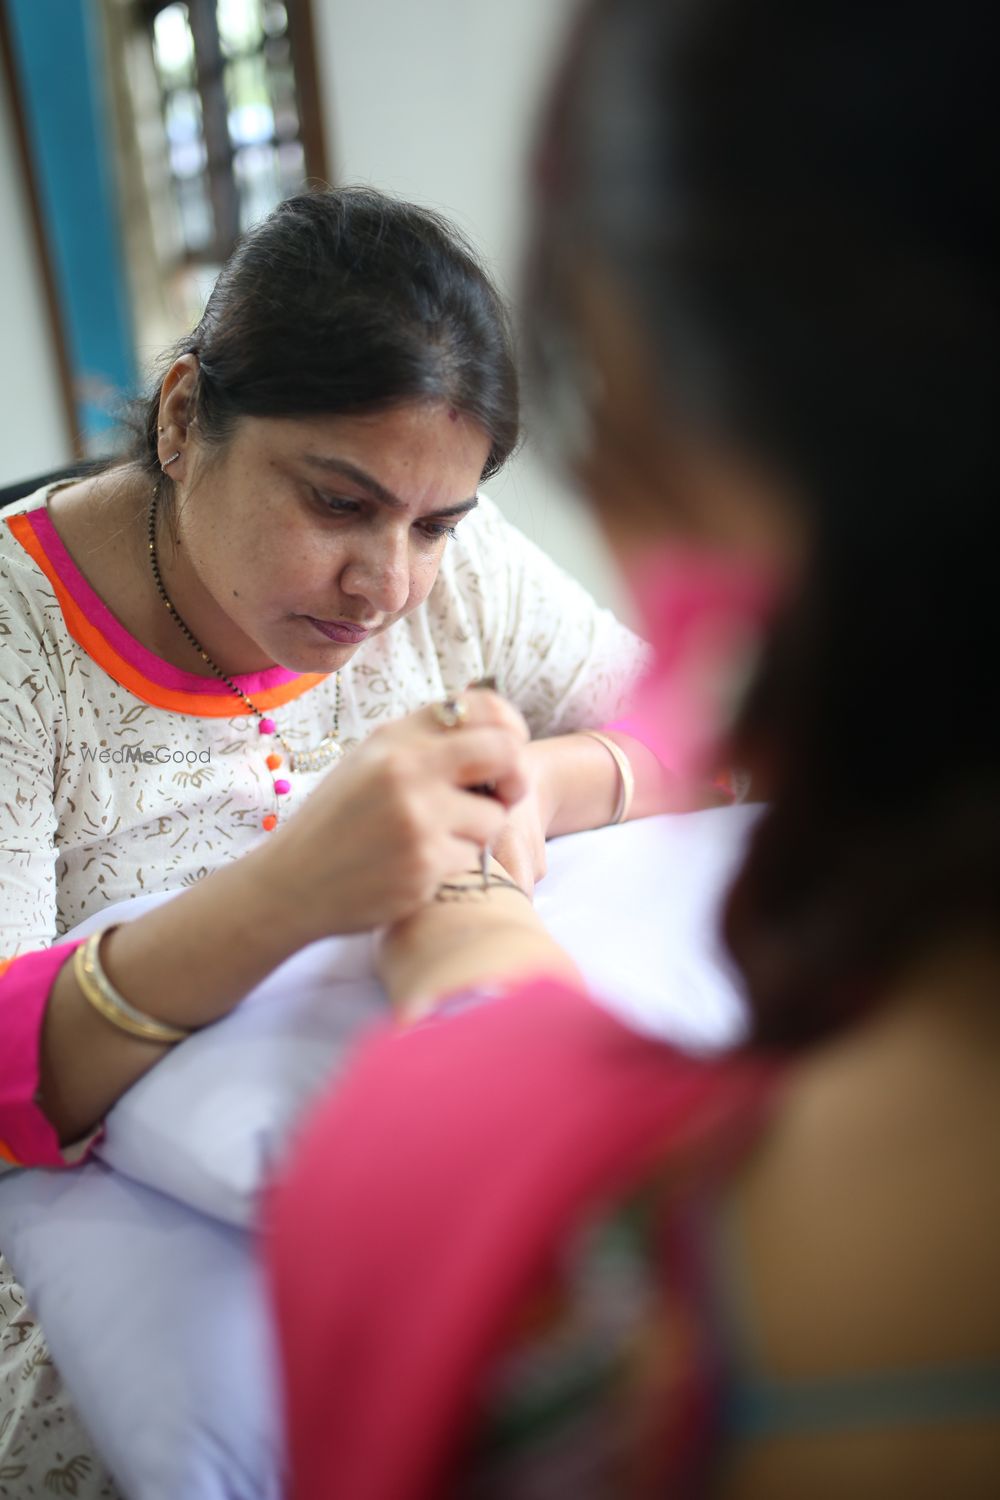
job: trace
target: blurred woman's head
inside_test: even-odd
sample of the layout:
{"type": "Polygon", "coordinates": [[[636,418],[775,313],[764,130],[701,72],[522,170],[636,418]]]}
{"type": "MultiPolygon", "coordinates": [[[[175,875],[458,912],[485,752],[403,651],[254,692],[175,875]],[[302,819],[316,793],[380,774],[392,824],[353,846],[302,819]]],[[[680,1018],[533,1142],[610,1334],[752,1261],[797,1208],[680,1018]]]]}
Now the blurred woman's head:
{"type": "Polygon", "coordinates": [[[668,537],[755,559],[779,581],[779,605],[735,738],[735,750],[767,768],[775,797],[729,905],[729,937],[748,978],[762,1037],[803,1039],[830,1026],[922,943],[995,920],[1000,879],[1000,756],[990,690],[994,562],[984,544],[997,473],[987,404],[996,328],[994,217],[989,176],[997,132],[981,5],[872,4],[870,0],[599,0],[586,8],[554,97],[541,147],[531,329],[541,390],[626,568],[668,537]]]}

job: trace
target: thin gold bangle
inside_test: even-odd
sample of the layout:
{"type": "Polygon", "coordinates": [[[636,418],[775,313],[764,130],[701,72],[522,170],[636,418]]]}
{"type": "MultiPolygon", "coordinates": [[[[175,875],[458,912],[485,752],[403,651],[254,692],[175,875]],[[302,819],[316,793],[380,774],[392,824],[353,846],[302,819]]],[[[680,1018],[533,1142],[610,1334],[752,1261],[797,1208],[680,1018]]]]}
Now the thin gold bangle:
{"type": "Polygon", "coordinates": [[[147,1042],[158,1044],[175,1044],[184,1040],[192,1033],[188,1030],[157,1021],[132,1006],[113,987],[107,977],[100,962],[99,949],[102,938],[115,928],[109,927],[93,934],[75,950],[73,958],[74,974],[81,991],[92,1008],[111,1024],[130,1035],[147,1042]]]}
{"type": "Polygon", "coordinates": [[[625,751],[614,741],[606,735],[599,731],[587,729],[579,732],[596,740],[606,748],[614,759],[620,778],[620,795],[609,826],[619,824],[625,821],[631,808],[635,790],[635,777],[630,761],[625,751]]]}

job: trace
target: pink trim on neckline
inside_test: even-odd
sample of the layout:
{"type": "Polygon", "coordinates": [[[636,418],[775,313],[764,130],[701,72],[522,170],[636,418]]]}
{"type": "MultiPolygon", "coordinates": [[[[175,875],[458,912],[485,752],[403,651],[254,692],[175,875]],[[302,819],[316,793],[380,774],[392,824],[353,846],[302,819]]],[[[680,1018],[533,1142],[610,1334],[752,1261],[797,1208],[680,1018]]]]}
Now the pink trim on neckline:
{"type": "MultiPolygon", "coordinates": [[[[81,610],[121,657],[149,680],[165,688],[187,692],[218,695],[225,686],[217,677],[208,678],[175,667],[145,647],[116,618],[87,581],[65,547],[48,512],[46,502],[36,509],[25,513],[25,517],[63,584],[81,610]]],[[[281,686],[302,675],[278,665],[262,672],[234,675],[232,680],[248,696],[281,686]]]]}

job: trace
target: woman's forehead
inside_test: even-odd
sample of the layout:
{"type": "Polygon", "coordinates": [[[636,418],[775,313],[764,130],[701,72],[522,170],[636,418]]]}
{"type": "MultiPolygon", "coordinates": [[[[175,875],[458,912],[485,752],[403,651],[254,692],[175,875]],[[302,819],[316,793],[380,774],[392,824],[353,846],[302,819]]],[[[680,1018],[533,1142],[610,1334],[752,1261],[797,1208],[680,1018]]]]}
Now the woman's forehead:
{"type": "Polygon", "coordinates": [[[269,419],[249,419],[244,436],[248,452],[271,464],[294,464],[321,480],[356,483],[393,509],[425,504],[431,496],[444,507],[473,500],[490,448],[490,437],[473,418],[458,412],[453,419],[447,402],[420,402],[374,412],[269,419]]]}

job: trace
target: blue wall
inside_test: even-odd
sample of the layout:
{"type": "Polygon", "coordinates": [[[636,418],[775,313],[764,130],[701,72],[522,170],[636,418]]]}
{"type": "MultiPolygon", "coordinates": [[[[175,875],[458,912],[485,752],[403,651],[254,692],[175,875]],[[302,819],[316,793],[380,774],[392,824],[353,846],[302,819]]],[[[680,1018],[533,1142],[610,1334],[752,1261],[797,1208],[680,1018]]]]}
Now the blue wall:
{"type": "Polygon", "coordinates": [[[85,452],[107,452],[116,403],[135,389],[136,365],[112,159],[113,144],[108,125],[96,0],[8,0],[9,26],[35,177],[55,279],[75,389],[77,420],[85,452]]]}

